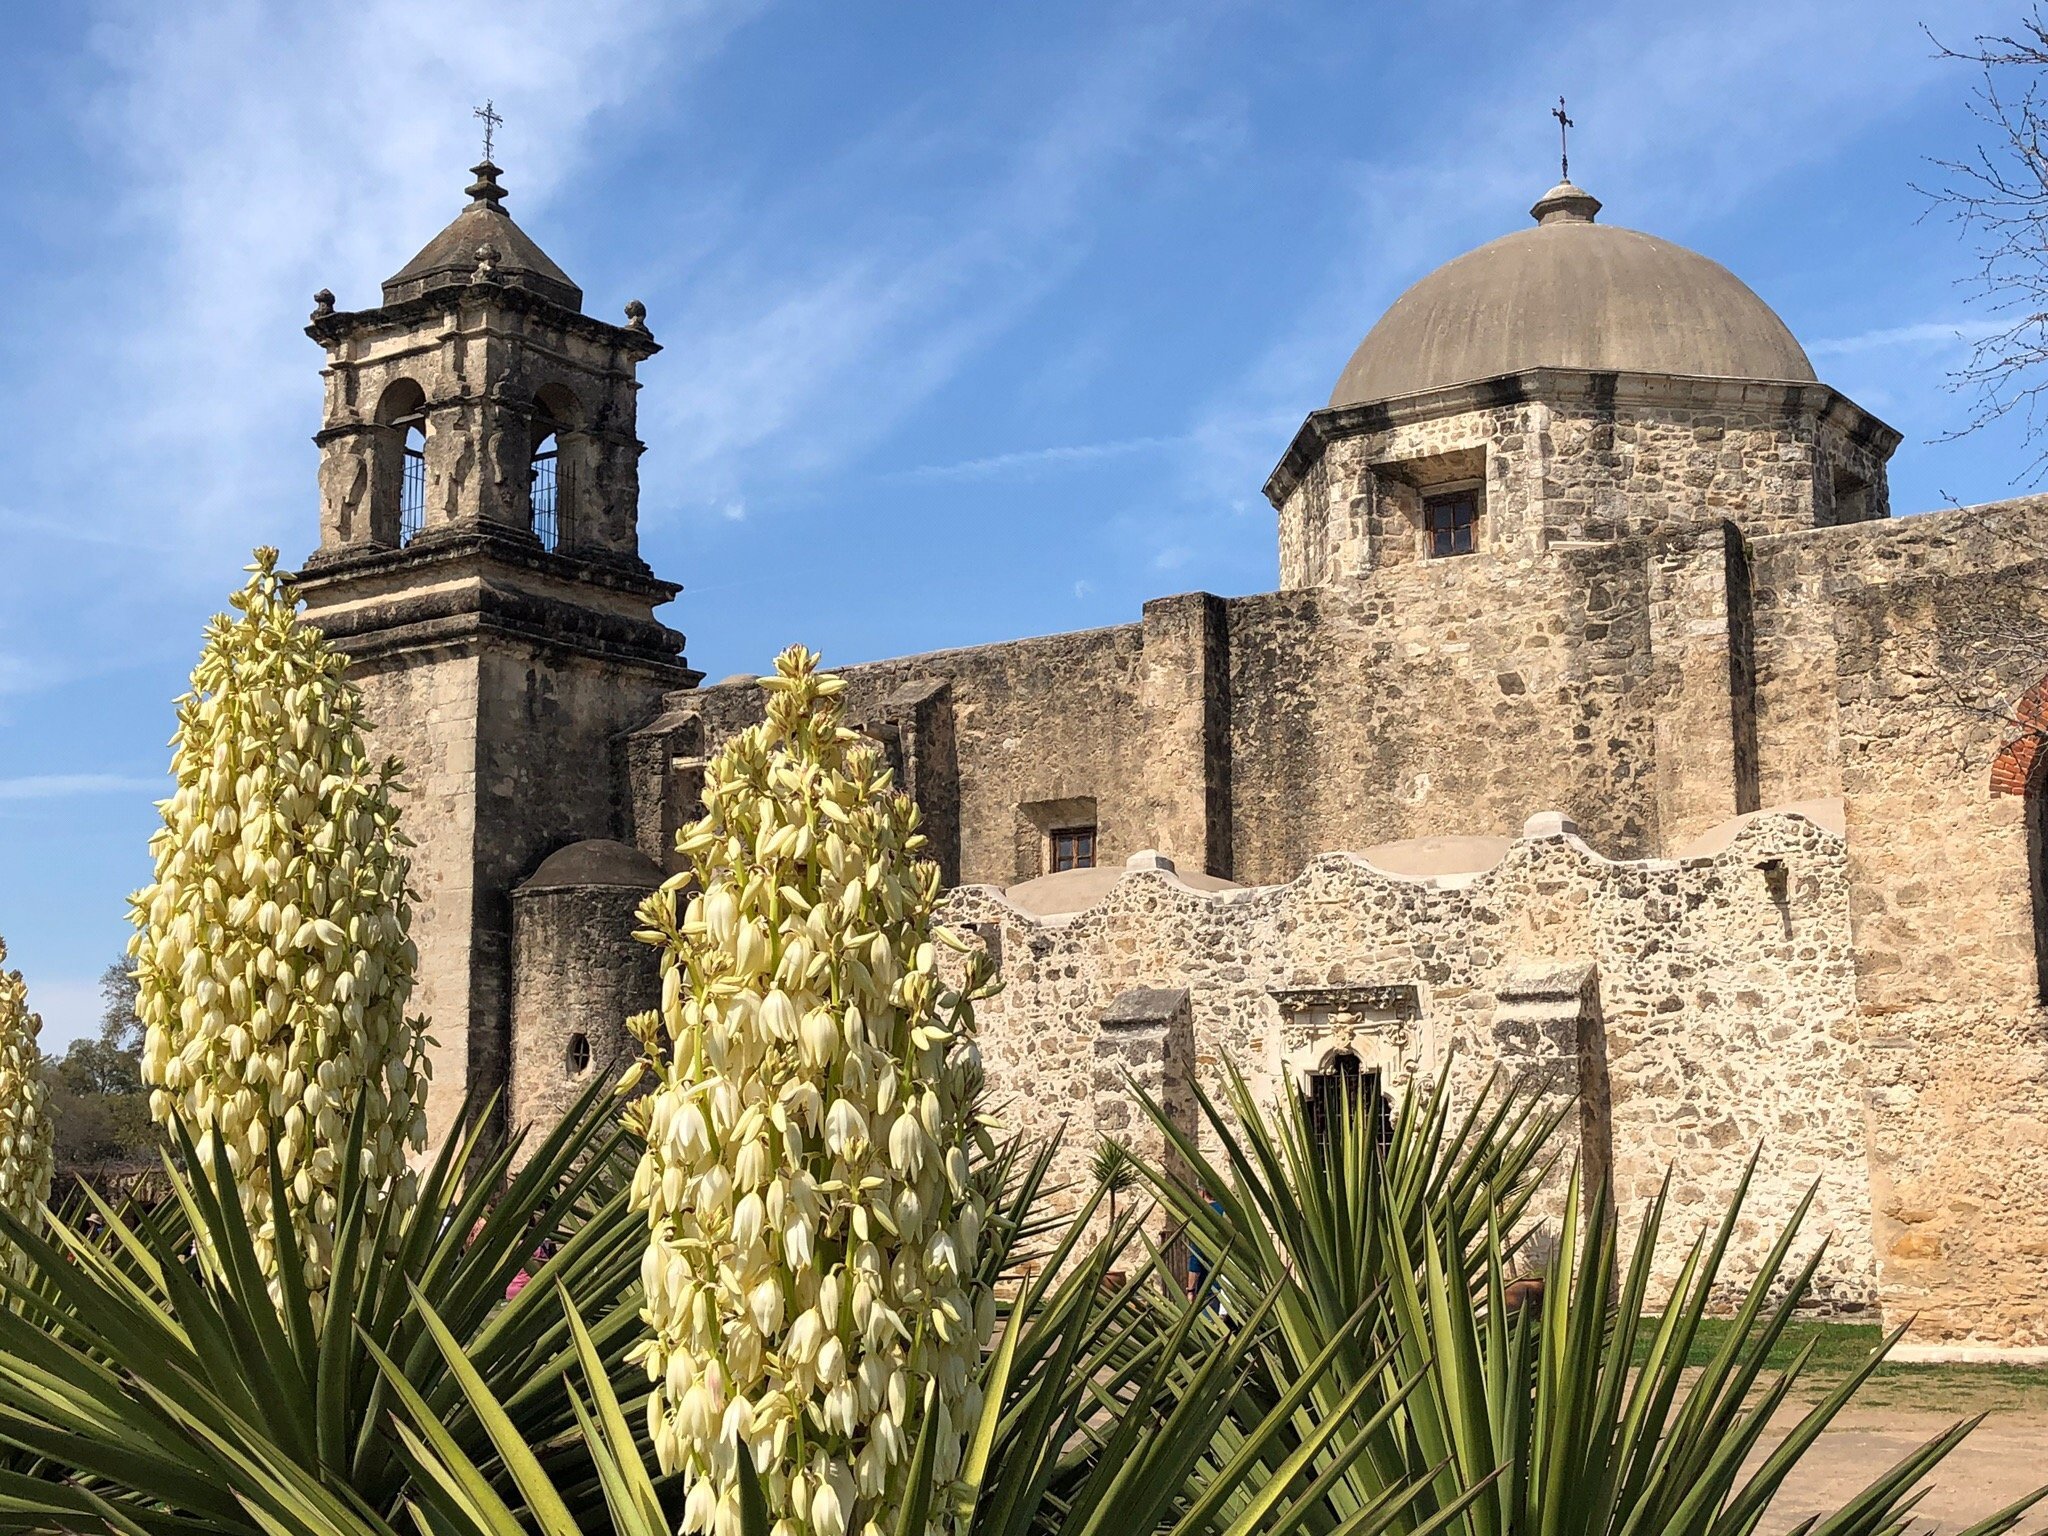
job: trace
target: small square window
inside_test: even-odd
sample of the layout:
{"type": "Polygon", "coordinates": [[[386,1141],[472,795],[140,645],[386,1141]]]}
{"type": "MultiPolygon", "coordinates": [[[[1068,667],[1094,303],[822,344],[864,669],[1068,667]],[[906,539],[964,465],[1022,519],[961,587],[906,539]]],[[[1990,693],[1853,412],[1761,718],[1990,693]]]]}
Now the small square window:
{"type": "Polygon", "coordinates": [[[1423,517],[1427,554],[1431,559],[1473,553],[1480,494],[1476,488],[1425,497],[1423,504],[1423,517]]]}
{"type": "Polygon", "coordinates": [[[1052,872],[1093,868],[1096,862],[1096,828],[1090,827],[1056,829],[1051,834],[1052,872]]]}

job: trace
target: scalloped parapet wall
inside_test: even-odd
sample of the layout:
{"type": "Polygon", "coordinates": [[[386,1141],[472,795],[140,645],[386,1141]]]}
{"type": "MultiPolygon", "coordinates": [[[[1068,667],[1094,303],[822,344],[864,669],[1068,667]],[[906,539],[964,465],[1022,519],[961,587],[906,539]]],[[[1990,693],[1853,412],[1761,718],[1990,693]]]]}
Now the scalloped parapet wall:
{"type": "Polygon", "coordinates": [[[1608,1169],[1622,1210],[1634,1212],[1674,1168],[1669,1275],[1695,1228],[1719,1216],[1753,1145],[1764,1149],[1730,1274],[1752,1268],[1810,1184],[1818,1186],[1807,1239],[1830,1238],[1817,1287],[1835,1309],[1857,1311],[1875,1300],[1844,838],[1801,814],[1745,817],[1721,852],[1680,860],[1609,861],[1568,830],[1513,840],[1492,869],[1435,876],[1394,875],[1353,854],[1327,853],[1286,884],[1199,892],[1164,870],[1131,870],[1086,910],[1044,919],[1020,910],[993,887],[963,887],[948,896],[946,918],[993,951],[1004,986],[978,1010],[994,1095],[1012,1121],[1040,1134],[1063,1128],[1075,1180],[1098,1135],[1127,1124],[1116,1051],[1134,1050],[1133,1068],[1174,1077],[1172,1036],[1127,1047],[1102,1025],[1124,996],[1145,989],[1186,989],[1185,1071],[1213,1095],[1222,1088],[1224,1059],[1236,1060],[1262,1097],[1300,1087],[1338,1051],[1349,1051],[1393,1089],[1449,1069],[1450,1092],[1469,1102],[1496,1068],[1579,1096],[1567,1137],[1594,1173],[1608,1169]]]}

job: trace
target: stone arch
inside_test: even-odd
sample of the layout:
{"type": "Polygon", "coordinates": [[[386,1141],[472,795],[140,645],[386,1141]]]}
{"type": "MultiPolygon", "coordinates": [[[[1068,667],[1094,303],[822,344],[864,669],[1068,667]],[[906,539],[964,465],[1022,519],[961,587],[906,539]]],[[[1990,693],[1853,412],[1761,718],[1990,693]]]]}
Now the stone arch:
{"type": "Polygon", "coordinates": [[[530,527],[545,549],[552,551],[577,542],[577,490],[586,478],[579,470],[585,441],[583,434],[587,413],[575,392],[560,382],[549,382],[535,392],[529,452],[528,493],[530,527]]]}
{"type": "Polygon", "coordinates": [[[376,429],[372,435],[370,510],[371,542],[388,546],[398,546],[420,531],[424,517],[425,498],[426,394],[417,380],[403,377],[390,381],[380,393],[373,415],[376,429]]]}

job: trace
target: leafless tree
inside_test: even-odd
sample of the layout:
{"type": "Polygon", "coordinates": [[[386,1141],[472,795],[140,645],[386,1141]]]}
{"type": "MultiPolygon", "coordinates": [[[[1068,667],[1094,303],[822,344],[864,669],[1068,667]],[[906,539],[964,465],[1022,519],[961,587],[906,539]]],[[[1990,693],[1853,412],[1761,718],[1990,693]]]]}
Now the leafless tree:
{"type": "Polygon", "coordinates": [[[2048,740],[2037,715],[2023,707],[2030,690],[2048,674],[2048,616],[2043,613],[2037,589],[2024,582],[2007,581],[1976,595],[1975,601],[1942,614],[1934,652],[1919,683],[1922,704],[1954,722],[1953,744],[1958,774],[1971,777],[1983,773],[1987,732],[1992,751],[2020,739],[2048,740]]]}
{"type": "Polygon", "coordinates": [[[1958,437],[2012,415],[2024,422],[2027,444],[2037,450],[2024,475],[2036,483],[2048,475],[2048,287],[2048,20],[2038,0],[2011,34],[1979,34],[1966,46],[1950,46],[1928,31],[1940,58],[1975,66],[1980,77],[1969,106],[1983,128],[1983,139],[1966,159],[1932,161],[1941,177],[1930,185],[1914,187],[1931,201],[1932,209],[1956,220],[1973,240],[1977,266],[1967,283],[1985,302],[1996,327],[1974,340],[1968,362],[1950,376],[1955,388],[1974,397],[1969,421],[1947,437],[1958,437]]]}

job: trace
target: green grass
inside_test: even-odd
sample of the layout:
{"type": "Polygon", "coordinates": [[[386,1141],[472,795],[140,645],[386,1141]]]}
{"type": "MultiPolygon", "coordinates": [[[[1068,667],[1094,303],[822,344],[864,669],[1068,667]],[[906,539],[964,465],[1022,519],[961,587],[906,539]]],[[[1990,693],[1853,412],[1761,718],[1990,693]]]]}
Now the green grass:
{"type": "MultiPolygon", "coordinates": [[[[1959,1416],[1986,1412],[2048,1414],[2048,1368],[1987,1365],[1888,1363],[1881,1366],[1851,1404],[1851,1413],[1858,1407],[1898,1410],[1924,1409],[1959,1416]]],[[[1814,1353],[1794,1393],[1804,1400],[1818,1399],[1863,1363],[1878,1346],[1883,1336],[1877,1325],[1797,1319],[1768,1359],[1772,1368],[1786,1367],[1810,1342],[1814,1353]]],[[[1721,1318],[1703,1320],[1688,1361],[1693,1366],[1705,1365],[1728,1336],[1730,1324],[1721,1318]]],[[[1648,1347],[1648,1336],[1639,1334],[1637,1364],[1648,1347]]]]}

